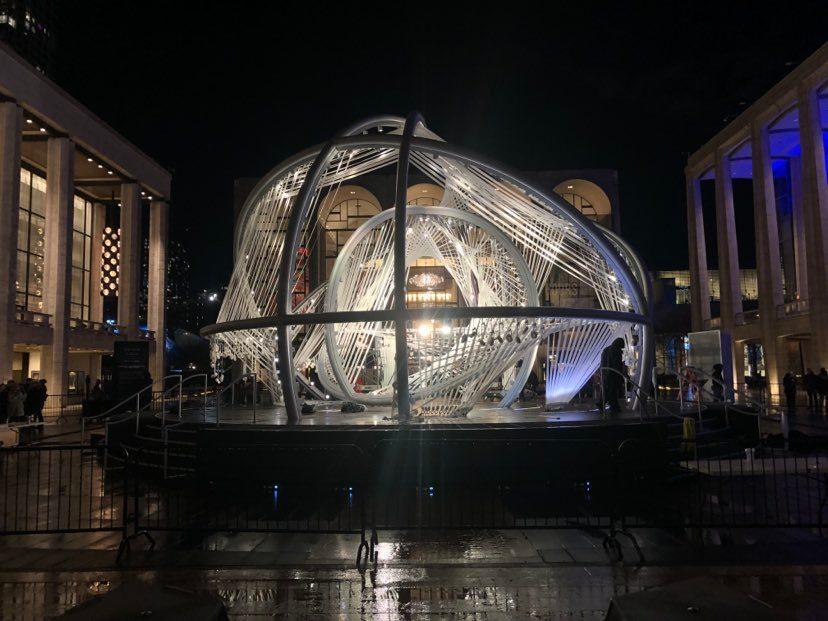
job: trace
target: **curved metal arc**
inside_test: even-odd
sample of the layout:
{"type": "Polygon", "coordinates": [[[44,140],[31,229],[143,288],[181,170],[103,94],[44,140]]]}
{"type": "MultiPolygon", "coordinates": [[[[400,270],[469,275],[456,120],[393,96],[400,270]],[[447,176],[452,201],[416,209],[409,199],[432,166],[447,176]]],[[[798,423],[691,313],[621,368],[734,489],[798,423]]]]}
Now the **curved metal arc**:
{"type": "MultiPolygon", "coordinates": [[[[580,309],[541,306],[537,307],[492,307],[407,309],[405,317],[407,321],[439,319],[502,318],[518,317],[531,318],[575,318],[600,321],[611,321],[629,324],[646,324],[650,318],[635,313],[600,309],[580,309]]],[[[330,313],[307,313],[300,315],[290,315],[286,317],[275,315],[233,321],[207,326],[201,330],[200,334],[205,337],[221,333],[263,328],[272,328],[281,325],[298,325],[332,323],[354,323],[370,321],[389,321],[394,319],[393,309],[381,311],[346,311],[330,313]]]]}
{"type": "MultiPolygon", "coordinates": [[[[652,282],[644,264],[640,257],[624,239],[614,231],[600,225],[596,224],[599,229],[618,246],[622,249],[638,273],[637,277],[642,286],[646,305],[646,314],[650,319],[653,313],[652,282]]],[[[640,386],[645,384],[650,378],[653,365],[653,350],[655,342],[654,328],[651,321],[642,325],[642,342],[641,346],[642,358],[636,376],[636,384],[640,386]]]]}
{"type": "MultiPolygon", "coordinates": [[[[486,308],[513,308],[524,311],[528,308],[547,308],[539,306],[539,296],[530,270],[523,256],[503,232],[479,215],[446,207],[407,206],[406,216],[425,216],[451,218],[467,222],[481,229],[493,237],[510,256],[514,263],[526,288],[527,300],[527,307],[473,307],[465,309],[445,309],[448,310],[478,310],[486,308]]],[[[337,293],[337,284],[341,277],[346,264],[340,258],[348,257],[356,246],[375,228],[392,217],[396,218],[396,213],[388,209],[368,219],[345,243],[333,268],[329,281],[330,285],[325,300],[326,315],[336,313],[337,293]]],[[[332,372],[343,391],[351,398],[365,398],[355,394],[347,380],[335,338],[335,323],[328,323],[325,327],[325,341],[332,372]]],[[[402,330],[404,335],[412,311],[435,311],[439,309],[407,309],[404,294],[402,309],[394,309],[385,320],[394,319],[402,330]]],[[[524,385],[531,371],[530,364],[524,364],[513,382],[512,387],[502,401],[512,397],[516,398],[520,391],[513,388],[518,384],[524,385]]],[[[363,321],[372,314],[383,311],[358,312],[363,321]]],[[[403,255],[403,269],[402,280],[405,281],[405,255],[403,255]]],[[[402,228],[404,237],[406,226],[402,228]]]]}
{"type": "MultiPolygon", "coordinates": [[[[407,421],[410,417],[410,403],[408,369],[408,353],[406,327],[403,316],[406,305],[405,295],[406,289],[405,277],[406,273],[406,203],[412,140],[417,126],[424,123],[422,115],[417,111],[410,113],[406,120],[400,143],[397,167],[394,209],[394,245],[393,249],[394,267],[394,278],[393,307],[395,311],[395,361],[397,409],[400,421],[407,421]]],[[[342,389],[351,392],[351,387],[341,381],[338,373],[337,362],[331,359],[332,367],[342,389]]]]}
{"type": "MultiPolygon", "coordinates": [[[[558,214],[578,228],[598,250],[616,274],[620,276],[637,312],[642,313],[646,312],[644,295],[638,282],[618,252],[606,238],[596,224],[584,216],[573,206],[553,193],[545,192],[522,180],[517,171],[496,161],[464,148],[455,147],[447,143],[425,138],[411,137],[411,147],[416,150],[457,160],[467,164],[480,167],[494,173],[527,194],[535,196],[556,210],[558,214]]],[[[330,142],[337,148],[362,147],[387,148],[401,145],[403,137],[395,135],[337,137],[330,142]]]]}

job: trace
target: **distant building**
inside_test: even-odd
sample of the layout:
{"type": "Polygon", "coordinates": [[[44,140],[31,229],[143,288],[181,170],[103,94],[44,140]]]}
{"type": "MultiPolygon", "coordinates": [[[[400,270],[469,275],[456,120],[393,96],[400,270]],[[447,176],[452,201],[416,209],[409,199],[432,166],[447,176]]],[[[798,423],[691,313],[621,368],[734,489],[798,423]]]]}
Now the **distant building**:
{"type": "Polygon", "coordinates": [[[734,379],[739,384],[749,375],[765,375],[773,395],[778,393],[784,372],[828,366],[828,177],[826,161],[826,141],[828,125],[828,47],[827,43],[688,158],[686,170],[692,330],[720,329],[732,337],[734,379]],[[753,310],[746,305],[740,282],[739,245],[755,244],[758,303],[753,310]],[[714,305],[712,291],[708,255],[717,255],[721,303],[714,305]],[[739,239],[739,229],[755,233],[746,239],[739,239]],[[705,212],[715,225],[705,228],[705,212]]]}
{"type": "Polygon", "coordinates": [[[48,76],[52,75],[54,67],[56,12],[56,3],[52,0],[0,0],[0,40],[12,48],[40,72],[48,76]]]}

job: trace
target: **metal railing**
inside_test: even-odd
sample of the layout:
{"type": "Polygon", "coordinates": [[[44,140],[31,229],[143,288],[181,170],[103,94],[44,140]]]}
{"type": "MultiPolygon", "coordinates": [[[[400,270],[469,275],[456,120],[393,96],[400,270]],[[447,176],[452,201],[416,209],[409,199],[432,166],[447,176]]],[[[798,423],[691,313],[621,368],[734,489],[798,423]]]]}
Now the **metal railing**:
{"type": "Polygon", "coordinates": [[[81,445],[0,449],[0,535],[107,531],[122,532],[121,552],[128,551],[130,539],[156,531],[360,533],[356,564],[361,568],[376,560],[377,532],[410,529],[506,529],[595,528],[605,530],[604,548],[621,556],[618,534],[634,538],[630,527],[681,529],[732,528],[807,528],[823,532],[828,494],[828,459],[823,455],[795,455],[779,450],[746,451],[742,458],[671,459],[660,448],[634,439],[615,445],[596,440],[492,439],[424,439],[420,434],[383,441],[367,450],[353,444],[307,443],[211,447],[200,452],[193,478],[168,482],[145,471],[154,453],[139,450],[117,453],[119,468],[105,468],[101,447],[81,445]]]}
{"type": "MultiPolygon", "coordinates": [[[[94,416],[86,417],[81,417],[81,443],[85,442],[85,432],[88,423],[99,423],[106,420],[114,415],[125,411],[125,407],[134,402],[135,406],[134,414],[136,421],[136,433],[138,430],[139,418],[139,414],[142,408],[142,399],[149,395],[148,403],[152,404],[154,400],[152,390],[154,386],[160,382],[163,387],[168,379],[174,379],[176,383],[173,388],[179,387],[182,379],[180,375],[168,375],[144,387],[102,413],[94,416]]],[[[162,394],[167,390],[161,390],[162,394]]]]}
{"type": "MultiPolygon", "coordinates": [[[[236,386],[242,385],[246,391],[246,380],[251,379],[251,383],[253,422],[256,423],[256,410],[258,399],[258,388],[257,375],[254,373],[247,373],[233,380],[226,386],[219,390],[216,394],[216,426],[219,427],[221,423],[221,408],[224,395],[230,392],[230,404],[236,404],[236,386]]],[[[247,394],[243,393],[245,397],[245,403],[247,394]]]]}
{"type": "Polygon", "coordinates": [[[51,315],[34,311],[27,310],[17,306],[15,313],[15,320],[19,323],[39,327],[49,327],[51,324],[51,315]]]}
{"type": "Polygon", "coordinates": [[[790,316],[806,314],[809,310],[809,303],[808,299],[801,299],[787,302],[777,306],[777,316],[790,316]]]}

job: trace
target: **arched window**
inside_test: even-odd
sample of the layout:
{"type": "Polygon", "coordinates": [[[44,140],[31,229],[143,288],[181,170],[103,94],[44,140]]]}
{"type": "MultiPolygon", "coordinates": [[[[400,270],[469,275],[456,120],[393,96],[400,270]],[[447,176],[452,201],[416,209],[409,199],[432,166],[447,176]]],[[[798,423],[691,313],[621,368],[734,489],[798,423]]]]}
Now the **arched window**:
{"type": "Polygon", "coordinates": [[[368,191],[358,186],[343,186],[326,198],[320,211],[319,221],[323,230],[324,241],[325,275],[326,280],[330,274],[337,256],[354,231],[370,218],[381,211],[378,200],[368,191]]]}

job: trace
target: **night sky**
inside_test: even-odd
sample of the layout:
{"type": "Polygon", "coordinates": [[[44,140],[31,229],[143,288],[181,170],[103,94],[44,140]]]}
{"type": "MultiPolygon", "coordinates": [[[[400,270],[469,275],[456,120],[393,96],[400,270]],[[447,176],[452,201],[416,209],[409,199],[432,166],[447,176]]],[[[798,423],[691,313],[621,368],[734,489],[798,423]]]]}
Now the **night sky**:
{"type": "Polygon", "coordinates": [[[716,2],[651,3],[648,10],[634,10],[619,3],[590,9],[580,2],[531,5],[471,3],[463,10],[417,3],[369,5],[342,2],[333,10],[324,3],[142,2],[69,2],[61,3],[56,82],[173,173],[172,235],[191,249],[194,285],[213,288],[227,283],[232,266],[233,178],[261,176],[287,156],[326,139],[355,120],[379,113],[405,114],[419,108],[431,129],[453,143],[477,150],[518,169],[611,168],[619,170],[622,230],[652,269],[687,267],[687,252],[683,166],[688,155],[819,46],[828,35],[828,13],[823,2],[787,2],[766,10],[761,3],[736,4],[716,2]]]}

